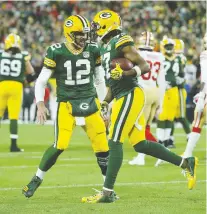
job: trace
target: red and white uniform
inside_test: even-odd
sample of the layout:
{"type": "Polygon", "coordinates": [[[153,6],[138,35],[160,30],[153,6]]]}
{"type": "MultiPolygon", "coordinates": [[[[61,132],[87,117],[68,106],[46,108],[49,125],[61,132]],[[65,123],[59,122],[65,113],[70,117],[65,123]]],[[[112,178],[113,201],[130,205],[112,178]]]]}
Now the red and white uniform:
{"type": "Polygon", "coordinates": [[[156,109],[157,109],[159,105],[161,108],[163,100],[166,87],[165,80],[165,75],[163,65],[164,60],[164,56],[160,53],[151,51],[139,51],[139,53],[149,64],[150,68],[150,72],[147,73],[139,77],[138,82],[144,89],[146,96],[146,101],[144,113],[147,124],[151,123],[154,117],[156,109]]]}
{"type": "Polygon", "coordinates": [[[201,82],[206,84],[203,90],[196,95],[196,107],[194,113],[194,120],[192,126],[192,131],[190,134],[186,148],[183,156],[186,157],[190,157],[193,155],[193,151],[200,137],[202,128],[204,124],[207,120],[206,115],[207,109],[206,111],[207,105],[207,50],[206,50],[202,52],[200,56],[201,74],[201,82]]]}
{"type": "MultiPolygon", "coordinates": [[[[204,94],[204,104],[205,104],[203,109],[202,110],[202,105],[200,109],[199,103],[196,103],[196,106],[194,114],[193,128],[192,131],[200,133],[203,125],[206,121],[206,117],[207,99],[207,50],[206,50],[202,52],[200,56],[201,75],[201,82],[206,84],[205,85],[203,90],[204,94]]],[[[197,102],[200,102],[199,101],[199,94],[203,92],[201,92],[197,95],[198,98],[197,102]]]]}
{"type": "Polygon", "coordinates": [[[144,89],[146,97],[145,107],[144,110],[144,114],[146,122],[146,139],[152,141],[156,141],[156,140],[153,136],[150,131],[150,125],[155,115],[156,111],[159,106],[159,112],[161,112],[161,109],[165,91],[166,86],[165,83],[165,75],[163,65],[164,60],[164,56],[160,53],[156,52],[143,50],[144,51],[139,51],[139,53],[149,64],[150,68],[150,72],[147,73],[139,77],[138,82],[140,86],[144,89]]]}

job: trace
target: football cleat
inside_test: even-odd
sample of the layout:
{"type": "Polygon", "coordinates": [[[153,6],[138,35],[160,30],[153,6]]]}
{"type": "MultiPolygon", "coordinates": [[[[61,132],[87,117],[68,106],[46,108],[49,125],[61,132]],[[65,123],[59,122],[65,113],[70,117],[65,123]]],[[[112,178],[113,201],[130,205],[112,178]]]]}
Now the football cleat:
{"type": "MultiPolygon", "coordinates": [[[[99,199],[101,199],[104,195],[103,196],[103,191],[100,191],[94,188],[92,189],[97,192],[96,194],[91,196],[85,197],[84,196],[81,200],[82,203],[98,203],[99,199]]],[[[114,192],[113,197],[116,199],[114,200],[119,200],[119,195],[118,197],[114,191],[113,194],[114,192]]]]}
{"type": "Polygon", "coordinates": [[[10,147],[10,152],[24,152],[24,149],[22,149],[18,147],[10,147]]]}
{"type": "Polygon", "coordinates": [[[116,201],[116,195],[113,190],[111,193],[110,191],[110,195],[106,194],[108,195],[102,194],[104,195],[95,202],[96,203],[112,203],[116,201]]]}
{"type": "Polygon", "coordinates": [[[139,154],[136,158],[135,156],[134,159],[130,161],[129,160],[129,165],[137,165],[141,166],[145,165],[145,159],[140,157],[139,154]]]}
{"type": "Polygon", "coordinates": [[[28,185],[27,185],[22,189],[22,193],[26,196],[25,197],[29,198],[32,197],[37,188],[39,187],[42,182],[42,181],[38,176],[34,176],[28,185]]]}
{"type": "Polygon", "coordinates": [[[184,171],[184,173],[188,181],[188,189],[191,190],[195,187],[196,181],[196,171],[198,163],[198,158],[196,157],[189,157],[185,159],[188,161],[188,166],[184,171]]]}

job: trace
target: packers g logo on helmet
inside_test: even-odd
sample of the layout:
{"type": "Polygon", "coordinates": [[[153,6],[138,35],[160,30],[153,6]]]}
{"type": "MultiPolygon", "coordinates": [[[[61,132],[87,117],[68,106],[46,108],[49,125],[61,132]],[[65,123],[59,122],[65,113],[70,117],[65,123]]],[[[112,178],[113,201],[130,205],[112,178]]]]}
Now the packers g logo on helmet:
{"type": "Polygon", "coordinates": [[[71,20],[67,20],[65,24],[67,28],[68,27],[71,27],[73,25],[73,21],[71,20]]]}
{"type": "Polygon", "coordinates": [[[106,19],[104,18],[109,18],[113,15],[109,12],[104,12],[100,14],[100,18],[106,19]]]}
{"type": "Polygon", "coordinates": [[[103,10],[101,11],[95,15],[95,16],[92,23],[92,32],[93,30],[96,34],[101,39],[110,32],[114,30],[122,30],[122,24],[120,16],[115,12],[110,10],[103,10]]]}

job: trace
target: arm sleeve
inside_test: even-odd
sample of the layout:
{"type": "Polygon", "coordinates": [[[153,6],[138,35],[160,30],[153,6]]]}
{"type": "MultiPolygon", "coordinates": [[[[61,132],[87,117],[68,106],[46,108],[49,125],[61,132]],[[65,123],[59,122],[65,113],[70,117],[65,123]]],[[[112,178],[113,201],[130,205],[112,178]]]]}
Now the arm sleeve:
{"type": "Polygon", "coordinates": [[[164,69],[164,61],[161,61],[161,64],[159,74],[157,79],[157,83],[159,88],[160,100],[160,106],[162,105],[163,101],[166,88],[166,83],[164,69]]]}
{"type": "Polygon", "coordinates": [[[36,103],[41,102],[39,101],[44,101],[45,92],[45,88],[48,81],[52,74],[52,70],[49,69],[45,67],[44,66],[38,78],[37,79],[35,86],[35,93],[36,103]]]}
{"type": "Polygon", "coordinates": [[[203,51],[200,56],[200,60],[201,72],[201,82],[204,82],[205,84],[204,90],[206,90],[203,92],[207,93],[207,51],[203,51]]]}
{"type": "Polygon", "coordinates": [[[103,101],[105,97],[107,91],[106,89],[105,80],[104,75],[105,77],[105,72],[102,66],[98,66],[95,68],[94,79],[94,85],[95,85],[99,100],[103,101]]]}

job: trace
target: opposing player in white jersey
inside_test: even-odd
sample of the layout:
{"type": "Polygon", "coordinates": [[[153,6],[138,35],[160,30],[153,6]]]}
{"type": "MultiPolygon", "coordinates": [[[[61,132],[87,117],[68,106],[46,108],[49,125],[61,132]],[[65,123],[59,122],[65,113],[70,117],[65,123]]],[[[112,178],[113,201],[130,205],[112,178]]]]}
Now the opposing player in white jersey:
{"type": "Polygon", "coordinates": [[[192,124],[192,131],[190,134],[186,148],[184,153],[184,157],[188,157],[192,155],[194,149],[200,137],[200,134],[203,126],[207,121],[206,115],[207,109],[206,110],[207,106],[207,33],[204,37],[203,41],[203,45],[204,49],[201,53],[200,56],[201,76],[201,87],[200,92],[193,98],[195,98],[196,106],[194,113],[194,120],[192,124]]]}
{"type": "MultiPolygon", "coordinates": [[[[155,115],[157,110],[158,115],[161,111],[163,99],[165,91],[165,76],[163,66],[164,57],[161,53],[153,51],[155,43],[153,34],[150,32],[143,32],[139,38],[138,51],[141,56],[149,63],[150,67],[150,72],[143,75],[138,79],[138,83],[143,87],[146,95],[146,98],[144,110],[144,114],[146,122],[146,129],[145,133],[147,141],[157,142],[156,138],[152,134],[150,130],[150,125],[155,115]]],[[[139,153],[137,157],[135,157],[132,161],[128,161],[130,165],[145,165],[145,154],[139,153]]]]}

